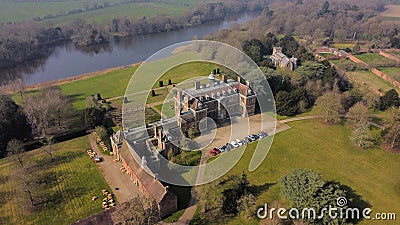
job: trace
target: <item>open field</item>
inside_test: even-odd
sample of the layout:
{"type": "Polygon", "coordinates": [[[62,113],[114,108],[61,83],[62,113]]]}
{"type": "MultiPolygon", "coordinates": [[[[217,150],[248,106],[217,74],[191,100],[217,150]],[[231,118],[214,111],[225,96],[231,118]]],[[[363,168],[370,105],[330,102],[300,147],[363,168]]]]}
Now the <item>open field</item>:
{"type": "Polygon", "coordinates": [[[226,69],[222,67],[212,63],[202,62],[190,62],[175,67],[169,70],[165,73],[162,76],[162,77],[155,82],[153,88],[159,87],[158,81],[161,80],[164,82],[164,86],[168,81],[170,78],[174,84],[177,84],[181,82],[191,78],[208,76],[212,71],[218,67],[221,69],[221,72],[232,73],[226,69]]]}
{"type": "MultiPolygon", "coordinates": [[[[271,149],[267,157],[257,170],[249,172],[248,167],[255,145],[251,143],[239,162],[225,177],[232,175],[242,175],[242,170],[246,172],[251,185],[260,187],[260,193],[257,197],[257,202],[260,206],[277,200],[283,203],[287,202],[281,195],[280,179],[284,175],[295,168],[304,168],[313,170],[319,173],[327,180],[336,181],[350,188],[365,201],[370,204],[373,212],[397,212],[400,205],[400,177],[396,175],[400,168],[400,155],[391,154],[380,149],[362,150],[353,146],[349,140],[350,130],[341,125],[329,126],[322,124],[315,120],[306,120],[288,124],[293,128],[276,135],[271,149]]],[[[231,224],[260,224],[255,218],[245,220],[238,216],[228,222],[231,224]]],[[[395,224],[395,222],[387,221],[379,223],[372,221],[363,221],[358,224],[395,224]]],[[[224,224],[228,224],[226,220],[224,224]]]]}
{"type": "MultiPolygon", "coordinates": [[[[162,0],[157,2],[139,3],[126,3],[92,11],[87,11],[77,14],[67,15],[41,21],[41,23],[46,23],[50,22],[58,24],[72,21],[77,18],[84,18],[88,20],[88,22],[95,22],[100,23],[106,20],[110,21],[111,19],[122,16],[142,18],[144,16],[149,17],[153,17],[160,14],[175,15],[181,14],[189,8],[197,5],[202,0],[192,0],[188,1],[178,0],[170,0],[166,1],[162,0]]],[[[45,0],[41,1],[16,1],[0,0],[0,22],[6,22],[10,21],[15,22],[32,20],[35,17],[40,17],[42,18],[47,15],[65,14],[73,10],[85,10],[86,7],[91,7],[95,4],[100,5],[105,1],[95,0],[89,2],[84,0],[66,1],[49,1],[45,0]]],[[[125,1],[117,0],[109,0],[109,4],[123,3],[125,1]]]]}
{"type": "Polygon", "coordinates": [[[392,67],[387,67],[385,68],[379,68],[379,70],[391,77],[400,82],[400,68],[392,67]]]}
{"type": "Polygon", "coordinates": [[[343,49],[350,48],[350,49],[354,48],[355,44],[353,43],[334,43],[336,44],[331,44],[330,47],[341,49],[343,49]]]}
{"type": "Polygon", "coordinates": [[[188,7],[181,5],[170,4],[154,2],[155,3],[134,3],[124,4],[116,6],[83,13],[59,17],[53,19],[45,20],[44,23],[46,23],[50,21],[56,24],[63,24],[78,18],[81,19],[85,19],[87,22],[92,23],[103,24],[108,23],[110,24],[112,19],[117,18],[122,16],[140,18],[144,17],[151,18],[161,14],[166,15],[178,15],[183,14],[188,7]]]}
{"type": "Polygon", "coordinates": [[[387,5],[385,6],[386,10],[379,15],[381,15],[385,17],[396,18],[400,18],[400,5],[387,5]]]}
{"type": "Polygon", "coordinates": [[[126,68],[104,74],[96,76],[81,80],[75,81],[68,83],[60,85],[60,87],[64,93],[72,98],[73,104],[76,109],[82,109],[85,107],[86,97],[100,93],[103,98],[107,98],[119,96],[123,96],[125,94],[125,90],[134,72],[137,68],[137,66],[126,68]]]}
{"type": "Polygon", "coordinates": [[[365,54],[355,55],[358,59],[359,59],[363,61],[368,64],[374,64],[386,62],[391,61],[393,61],[389,59],[382,56],[377,53],[363,53],[365,54]]]}
{"type": "Polygon", "coordinates": [[[51,201],[42,204],[38,210],[31,212],[24,210],[24,205],[18,200],[15,183],[12,178],[13,170],[14,165],[9,163],[6,159],[0,160],[0,194],[2,200],[0,206],[0,224],[68,224],[101,211],[101,200],[91,201],[92,196],[96,196],[101,197],[101,190],[106,189],[110,190],[108,185],[93,162],[85,152],[88,148],[88,141],[86,136],[61,143],[55,145],[56,149],[53,162],[49,162],[48,157],[39,149],[24,154],[29,154],[29,160],[41,163],[46,160],[47,164],[43,164],[43,168],[39,170],[38,179],[45,179],[49,184],[40,189],[41,195],[52,196],[51,201]]]}
{"type": "Polygon", "coordinates": [[[359,70],[355,70],[357,71],[351,71],[347,72],[350,78],[360,84],[364,83],[366,84],[372,88],[378,90],[382,92],[385,92],[391,89],[395,89],[398,90],[397,88],[388,82],[377,76],[371,72],[369,71],[359,70]]]}

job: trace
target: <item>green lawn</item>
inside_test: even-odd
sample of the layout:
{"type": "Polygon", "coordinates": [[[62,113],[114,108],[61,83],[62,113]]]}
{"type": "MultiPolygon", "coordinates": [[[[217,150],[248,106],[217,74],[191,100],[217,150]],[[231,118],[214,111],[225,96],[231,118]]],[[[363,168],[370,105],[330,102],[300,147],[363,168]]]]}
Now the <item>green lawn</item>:
{"type": "MultiPolygon", "coordinates": [[[[325,179],[338,182],[351,188],[356,194],[361,195],[363,200],[370,204],[373,212],[398,212],[400,205],[400,178],[397,174],[400,169],[400,155],[391,154],[380,149],[362,150],[353,146],[349,140],[350,130],[341,125],[333,126],[324,125],[315,120],[294,122],[289,124],[292,128],[276,135],[271,149],[267,157],[257,170],[249,172],[248,167],[254,148],[254,144],[250,145],[237,165],[223,177],[231,175],[241,175],[244,170],[247,174],[251,185],[259,187],[261,192],[257,197],[257,204],[262,205],[277,200],[284,203],[288,202],[281,196],[280,181],[281,177],[290,171],[297,168],[304,168],[311,169],[321,174],[325,179]]],[[[230,220],[229,224],[260,224],[256,219],[244,220],[238,216],[230,220]]],[[[363,221],[359,224],[377,224],[372,221],[363,221]]],[[[396,224],[387,221],[381,224],[396,224]]]]}
{"type": "Polygon", "coordinates": [[[107,98],[119,96],[123,96],[125,94],[125,90],[133,74],[137,68],[137,66],[125,68],[114,71],[104,74],[96,76],[81,80],[79,80],[64,84],[60,85],[60,87],[64,93],[72,98],[73,104],[76,109],[84,109],[86,102],[86,97],[93,95],[101,94],[102,98],[107,98]]]}
{"type": "Polygon", "coordinates": [[[336,56],[332,53],[318,53],[319,55],[326,58],[327,57],[332,57],[336,56]]]}
{"type": "Polygon", "coordinates": [[[382,56],[377,53],[363,53],[365,54],[356,55],[357,58],[363,61],[368,64],[378,63],[382,63],[390,61],[393,61],[389,59],[382,56]]]}
{"type": "MultiPolygon", "coordinates": [[[[138,66],[134,66],[132,67],[124,68],[84,79],[74,81],[59,85],[59,86],[66,95],[70,96],[75,109],[80,110],[85,109],[86,98],[92,95],[97,95],[97,92],[101,94],[102,98],[111,98],[124,95],[127,87],[132,77],[138,66]]],[[[165,85],[168,83],[168,79],[171,79],[174,84],[176,84],[191,78],[208,76],[212,70],[217,68],[218,66],[212,63],[196,62],[192,62],[190,63],[186,63],[173,68],[166,72],[159,80],[163,80],[165,85]]],[[[149,96],[147,103],[163,101],[168,93],[167,88],[159,90],[156,90],[156,96],[154,97],[149,96]]],[[[17,94],[13,94],[12,97],[18,104],[21,103],[21,97],[17,94]]],[[[39,89],[35,89],[24,92],[25,95],[29,95],[38,93],[39,89]]],[[[122,98],[116,100],[112,100],[122,105],[122,98]]],[[[154,83],[154,88],[158,88],[158,81],[154,83]]],[[[221,72],[224,71],[221,66],[221,72]]]]}
{"type": "Polygon", "coordinates": [[[396,80],[400,82],[400,68],[396,67],[387,67],[385,68],[379,68],[379,70],[396,80]]]}
{"type": "Polygon", "coordinates": [[[164,104],[160,104],[155,106],[153,106],[163,113],[163,115],[167,117],[168,118],[170,118],[174,116],[174,105],[173,101],[170,101],[164,104]]]}
{"type": "Polygon", "coordinates": [[[24,205],[20,202],[16,196],[16,189],[15,184],[11,178],[13,170],[13,164],[9,164],[5,159],[0,162],[0,194],[2,200],[0,206],[0,224],[69,224],[76,221],[101,211],[101,200],[91,201],[92,196],[102,197],[101,190],[106,189],[111,190],[96,166],[85,152],[88,148],[88,141],[86,136],[61,143],[55,145],[57,149],[55,155],[54,162],[50,163],[40,149],[28,152],[29,160],[42,162],[46,161],[48,163],[38,172],[37,176],[40,180],[47,176],[56,178],[49,185],[40,190],[40,196],[57,196],[51,202],[42,205],[39,209],[32,211],[24,210],[24,205]]]}
{"type": "Polygon", "coordinates": [[[353,80],[358,83],[361,84],[364,82],[370,87],[380,91],[385,92],[391,89],[396,89],[396,87],[377,76],[371,72],[369,71],[357,70],[355,71],[349,71],[348,73],[351,80],[353,80]]]}
{"type": "MultiPolygon", "coordinates": [[[[192,0],[188,1],[180,0],[170,0],[166,1],[162,0],[158,2],[138,3],[126,3],[121,5],[70,15],[61,16],[56,18],[41,21],[41,23],[46,24],[50,22],[57,24],[61,24],[66,22],[70,22],[77,18],[85,19],[89,22],[95,22],[99,23],[112,21],[111,19],[123,16],[141,18],[144,16],[149,17],[154,17],[161,14],[174,15],[179,15],[184,13],[189,8],[195,6],[200,2],[206,2],[201,0],[192,0]]],[[[32,20],[35,17],[43,17],[50,14],[54,15],[67,13],[69,11],[83,9],[87,6],[91,7],[94,3],[99,4],[105,3],[104,1],[98,0],[87,1],[83,0],[65,1],[49,1],[45,0],[33,1],[26,1],[0,0],[0,22],[6,22],[11,21],[15,22],[32,20]]],[[[106,2],[111,4],[125,2],[121,0],[110,0],[106,2]]]]}
{"type": "Polygon", "coordinates": [[[343,49],[350,48],[350,49],[354,48],[355,44],[353,43],[334,43],[336,44],[331,44],[330,47],[341,49],[343,49]]]}
{"type": "Polygon", "coordinates": [[[160,79],[161,80],[166,84],[167,84],[170,78],[173,84],[177,84],[191,78],[208,76],[212,71],[218,67],[222,70],[220,72],[233,73],[221,66],[212,63],[204,62],[190,62],[188,63],[182,64],[171,69],[162,75],[162,77],[157,80],[154,85],[153,88],[157,88],[159,84],[160,79]]]}
{"type": "Polygon", "coordinates": [[[116,6],[83,13],[65,16],[43,21],[46,23],[50,21],[56,24],[61,24],[72,21],[77,18],[84,19],[88,22],[91,23],[95,22],[99,24],[110,23],[112,19],[117,18],[122,16],[140,18],[146,17],[151,18],[161,14],[168,15],[179,15],[184,13],[188,8],[188,7],[182,5],[155,2],[151,3],[134,3],[124,4],[116,6]]]}
{"type": "Polygon", "coordinates": [[[160,120],[161,119],[161,115],[158,112],[151,108],[150,107],[146,107],[145,110],[145,122],[149,124],[150,123],[156,122],[160,120]]]}

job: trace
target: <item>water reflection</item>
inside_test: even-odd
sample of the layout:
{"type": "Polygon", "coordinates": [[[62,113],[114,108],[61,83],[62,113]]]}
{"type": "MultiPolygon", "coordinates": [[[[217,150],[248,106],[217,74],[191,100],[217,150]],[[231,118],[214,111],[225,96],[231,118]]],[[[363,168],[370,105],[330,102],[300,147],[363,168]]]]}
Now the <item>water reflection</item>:
{"type": "Polygon", "coordinates": [[[211,22],[198,26],[162,33],[158,33],[125,37],[117,37],[108,44],[104,44],[91,46],[77,46],[70,42],[64,42],[52,47],[49,57],[38,60],[22,63],[13,68],[0,70],[0,84],[4,85],[10,80],[23,79],[25,84],[30,85],[47,81],[52,81],[75,76],[82,74],[114,67],[127,65],[144,60],[154,53],[163,48],[175,43],[192,40],[196,36],[200,38],[207,34],[216,32],[221,29],[229,27],[233,23],[243,23],[259,15],[259,12],[243,14],[235,18],[227,18],[224,20],[211,22]]]}
{"type": "Polygon", "coordinates": [[[25,62],[24,63],[20,63],[16,66],[12,68],[6,69],[0,69],[0,86],[7,85],[8,85],[10,81],[13,81],[18,79],[22,79],[24,80],[28,78],[33,74],[38,73],[36,72],[44,71],[44,66],[48,59],[49,58],[43,58],[39,59],[25,62]]]}

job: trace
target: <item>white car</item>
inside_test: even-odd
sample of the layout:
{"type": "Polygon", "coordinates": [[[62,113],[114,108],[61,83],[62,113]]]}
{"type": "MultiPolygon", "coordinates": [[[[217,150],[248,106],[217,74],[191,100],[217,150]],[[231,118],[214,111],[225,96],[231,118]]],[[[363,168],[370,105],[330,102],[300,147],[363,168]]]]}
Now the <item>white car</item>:
{"type": "Polygon", "coordinates": [[[230,144],[235,148],[239,147],[238,142],[237,144],[235,140],[233,140],[233,142],[232,140],[230,144]]]}
{"type": "Polygon", "coordinates": [[[238,145],[241,146],[243,145],[243,142],[241,140],[237,139],[235,140],[238,145]]]}

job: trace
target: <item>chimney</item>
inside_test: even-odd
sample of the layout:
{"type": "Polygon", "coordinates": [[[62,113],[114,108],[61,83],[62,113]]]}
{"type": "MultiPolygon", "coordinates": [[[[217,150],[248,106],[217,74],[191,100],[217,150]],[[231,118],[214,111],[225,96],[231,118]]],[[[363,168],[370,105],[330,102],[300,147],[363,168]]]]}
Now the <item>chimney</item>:
{"type": "Polygon", "coordinates": [[[142,161],[141,168],[144,169],[147,165],[147,161],[145,156],[142,157],[142,161]]]}
{"type": "Polygon", "coordinates": [[[222,77],[222,81],[225,83],[227,83],[227,74],[223,74],[222,77]]]}
{"type": "Polygon", "coordinates": [[[240,76],[237,77],[237,82],[241,83],[242,80],[240,76]]]}
{"type": "Polygon", "coordinates": [[[157,125],[155,124],[153,124],[153,129],[154,135],[157,139],[158,134],[157,136],[157,125]]]}
{"type": "Polygon", "coordinates": [[[178,90],[176,91],[177,95],[178,102],[182,102],[182,91],[180,90],[178,90]]]}
{"type": "Polygon", "coordinates": [[[195,81],[195,90],[199,90],[200,88],[200,81],[196,80],[195,81]]]}

